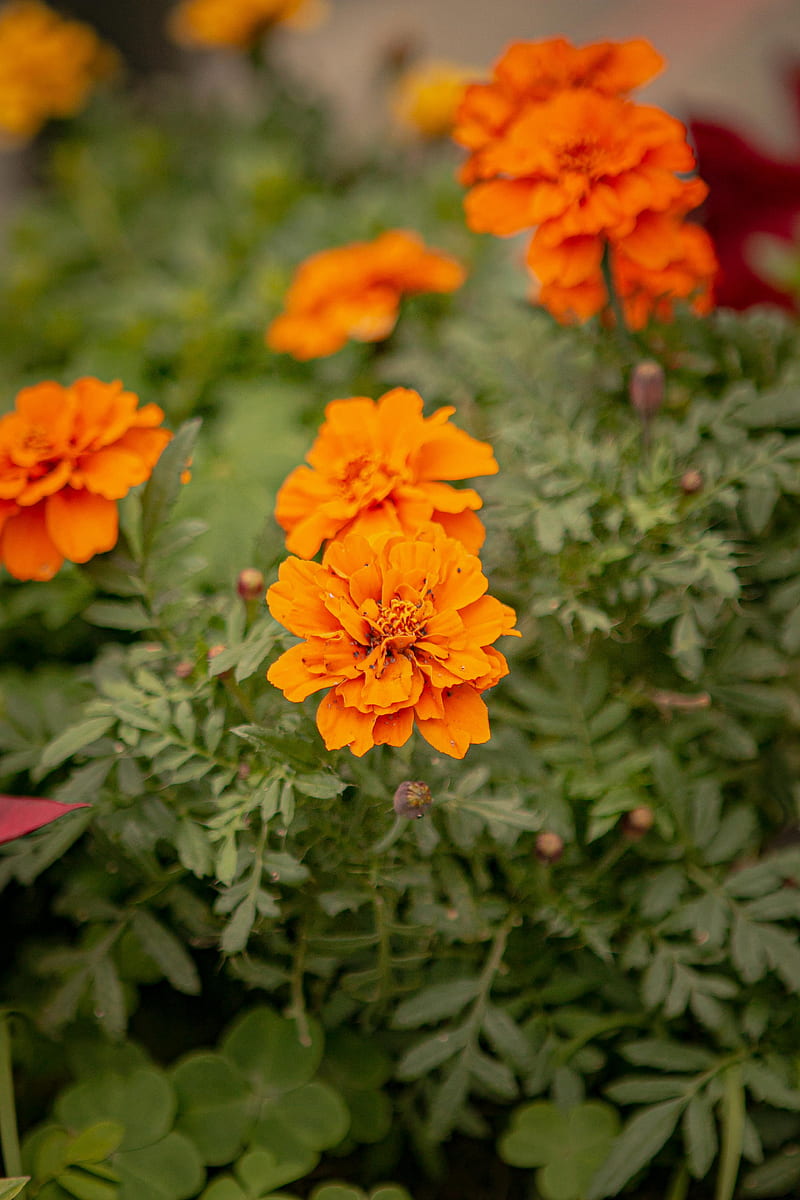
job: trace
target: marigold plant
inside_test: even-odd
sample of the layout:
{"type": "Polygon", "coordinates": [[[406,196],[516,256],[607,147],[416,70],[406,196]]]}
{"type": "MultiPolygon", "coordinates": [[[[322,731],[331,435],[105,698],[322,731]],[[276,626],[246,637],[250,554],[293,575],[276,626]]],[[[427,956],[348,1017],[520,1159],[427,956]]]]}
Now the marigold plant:
{"type": "Polygon", "coordinates": [[[273,321],[267,332],[266,341],[273,350],[286,352],[301,360],[326,356],[339,350],[350,339],[367,342],[380,341],[391,333],[398,319],[400,298],[405,295],[427,292],[449,293],[460,287],[466,276],[464,268],[452,256],[428,248],[416,234],[402,230],[390,230],[372,241],[355,243],[317,253],[301,264],[286,296],[284,312],[273,321]]]}
{"type": "Polygon", "coordinates": [[[0,132],[14,141],[31,139],[50,118],[71,116],[82,108],[95,84],[113,73],[118,63],[117,53],[102,41],[89,26],[79,21],[67,20],[38,0],[12,0],[0,10],[0,132]]]}
{"type": "Polygon", "coordinates": [[[254,44],[271,26],[279,24],[306,27],[317,22],[323,10],[322,0],[182,0],[170,15],[169,28],[175,40],[185,45],[207,47],[223,47],[245,49],[254,44]]]}
{"type": "Polygon", "coordinates": [[[287,549],[303,558],[311,558],[325,541],[353,532],[367,535],[387,530],[413,535],[421,526],[433,521],[475,553],[484,541],[484,528],[474,512],[483,505],[480,496],[472,489],[455,489],[443,481],[497,473],[498,467],[490,445],[475,439],[449,422],[455,408],[442,406],[430,418],[423,418],[423,399],[412,389],[395,388],[375,402],[363,396],[334,401],[326,407],[326,418],[304,466],[294,469],[278,492],[275,517],[287,534],[287,549]]]}
{"type": "Polygon", "coordinates": [[[118,534],[117,500],[148,478],[171,434],[160,426],[164,413],[155,403],[138,407],[138,396],[124,390],[121,382],[105,383],[87,376],[66,387],[50,380],[22,390],[17,396],[15,411],[0,417],[0,559],[10,573],[20,580],[50,580],[66,559],[80,564],[116,545],[118,534]]]}
{"type": "Polygon", "coordinates": [[[301,701],[323,688],[329,689],[317,709],[317,725],[328,749],[347,747],[359,758],[375,744],[404,745],[415,727],[436,750],[461,759],[471,745],[489,741],[488,711],[480,695],[507,674],[507,660],[491,645],[503,634],[515,633],[513,609],[486,594],[488,583],[478,559],[432,524],[412,540],[403,534],[385,533],[370,539],[354,533],[329,545],[321,564],[291,558],[282,564],[278,580],[266,595],[272,616],[304,640],[284,653],[270,668],[267,677],[291,701],[301,701]]]}

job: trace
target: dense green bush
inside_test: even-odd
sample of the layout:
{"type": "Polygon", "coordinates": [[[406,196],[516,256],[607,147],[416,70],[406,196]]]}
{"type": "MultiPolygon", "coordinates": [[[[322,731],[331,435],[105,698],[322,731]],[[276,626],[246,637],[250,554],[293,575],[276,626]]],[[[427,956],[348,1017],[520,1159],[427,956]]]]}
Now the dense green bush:
{"type": "Polygon", "coordinates": [[[147,485],[124,501],[118,549],[45,584],[4,583],[0,742],[4,791],[90,804],[0,851],[4,927],[2,1001],[9,1011],[30,1195],[46,1200],[262,1200],[286,1185],[316,1200],[397,1200],[441,1194],[478,1148],[498,1196],[532,1193],[546,1200],[790,1195],[800,1179],[798,1044],[800,849],[796,848],[800,646],[800,342],[796,326],[773,312],[688,317],[630,340],[593,325],[565,330],[528,304],[506,245],[467,235],[449,155],[339,162],[319,116],[284,92],[257,121],[181,110],[171,100],[142,115],[121,102],[94,112],[53,147],[42,192],[20,215],[0,299],[0,360],[6,408],[19,388],[42,378],[119,377],[181,426],[147,485]],[[493,739],[454,763],[415,737],[403,749],[326,753],[307,704],[291,705],[263,678],[269,661],[292,641],[262,607],[236,595],[236,571],[254,565],[273,578],[283,545],[270,517],[276,486],[305,452],[328,399],[415,386],[429,404],[454,403],[459,426],[493,443],[502,470],[482,487],[488,536],[482,557],[495,594],[516,609],[523,637],[507,651],[512,673],[489,697],[493,739]],[[471,262],[462,293],[409,301],[392,340],[302,365],[268,351],[261,340],[297,262],[309,253],[399,224],[471,262]],[[665,401],[646,429],[627,398],[631,371],[644,356],[664,363],[665,401]],[[418,822],[393,814],[392,796],[402,780],[425,780],[435,802],[418,822]],[[190,455],[193,481],[178,480],[190,455]]]}

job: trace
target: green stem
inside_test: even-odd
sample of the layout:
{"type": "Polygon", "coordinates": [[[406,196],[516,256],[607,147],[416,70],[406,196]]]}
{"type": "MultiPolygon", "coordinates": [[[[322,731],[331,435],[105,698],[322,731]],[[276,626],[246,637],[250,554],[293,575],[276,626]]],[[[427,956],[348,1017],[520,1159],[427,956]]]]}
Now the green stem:
{"type": "Polygon", "coordinates": [[[667,1195],[665,1200],[685,1200],[688,1191],[689,1181],[689,1172],[686,1164],[681,1164],[677,1169],[671,1181],[667,1195]]]}
{"type": "Polygon", "coordinates": [[[615,326],[620,343],[625,354],[629,355],[633,345],[630,331],[627,325],[622,304],[614,283],[611,258],[612,252],[610,243],[606,242],[604,248],[601,263],[601,268],[609,305],[615,319],[615,326]]]}
{"type": "Polygon", "coordinates": [[[1,1012],[0,1017],[0,1145],[6,1174],[10,1177],[22,1177],[22,1166],[16,1117],[13,1082],[10,1032],[8,1012],[1,1012]]]}

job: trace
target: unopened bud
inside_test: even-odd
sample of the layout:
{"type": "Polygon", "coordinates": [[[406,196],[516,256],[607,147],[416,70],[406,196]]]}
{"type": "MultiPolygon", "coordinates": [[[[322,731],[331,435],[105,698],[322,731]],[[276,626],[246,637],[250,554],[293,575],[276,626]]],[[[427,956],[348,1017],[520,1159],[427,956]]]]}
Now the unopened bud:
{"type": "Polygon", "coordinates": [[[175,676],[179,679],[186,679],[191,675],[194,669],[194,662],[187,660],[183,660],[176,664],[174,671],[175,676]]]}
{"type": "Polygon", "coordinates": [[[265,579],[263,573],[256,568],[243,568],[239,573],[236,586],[238,595],[246,602],[252,602],[263,598],[265,590],[265,579]]]}
{"type": "Polygon", "coordinates": [[[702,474],[697,469],[688,469],[682,476],[680,480],[680,487],[683,493],[687,495],[692,495],[702,490],[704,483],[702,474]]]}
{"type": "Polygon", "coordinates": [[[559,860],[563,856],[564,842],[560,835],[551,831],[542,831],[537,836],[535,844],[536,855],[542,862],[550,864],[559,860]]]}
{"type": "Polygon", "coordinates": [[[640,805],[626,813],[622,825],[622,830],[625,837],[632,841],[638,841],[652,828],[655,818],[653,810],[649,806],[640,805]]]}
{"type": "Polygon", "coordinates": [[[630,402],[643,421],[647,421],[658,412],[662,405],[664,396],[664,370],[657,361],[647,360],[637,364],[632,373],[629,385],[630,402]]]}
{"type": "Polygon", "coordinates": [[[395,813],[399,816],[411,819],[417,819],[423,817],[432,804],[432,798],[429,786],[424,781],[404,781],[399,785],[394,794],[393,805],[395,813]]]}
{"type": "Polygon", "coordinates": [[[241,762],[237,770],[237,776],[239,780],[245,780],[250,776],[251,772],[250,764],[246,762],[241,762]]]}

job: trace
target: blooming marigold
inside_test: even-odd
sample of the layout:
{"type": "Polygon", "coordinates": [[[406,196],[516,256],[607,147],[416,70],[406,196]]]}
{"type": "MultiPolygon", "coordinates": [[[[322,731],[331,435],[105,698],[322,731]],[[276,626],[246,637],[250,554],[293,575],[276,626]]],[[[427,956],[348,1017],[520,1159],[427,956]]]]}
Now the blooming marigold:
{"type": "Polygon", "coordinates": [[[79,21],[67,20],[38,0],[12,0],[0,10],[0,131],[13,140],[25,140],[33,137],[49,118],[71,116],[83,106],[93,86],[100,80],[112,74],[118,63],[117,53],[101,40],[90,27],[79,21]]]}
{"type": "Polygon", "coordinates": [[[399,124],[426,139],[435,139],[448,136],[453,130],[457,110],[464,95],[466,85],[481,73],[447,61],[429,60],[408,69],[396,82],[392,103],[393,113],[399,124]]]}
{"type": "Polygon", "coordinates": [[[304,558],[311,558],[325,541],[352,532],[370,534],[390,529],[412,536],[421,526],[434,521],[474,553],[484,541],[484,528],[474,512],[483,505],[480,496],[472,489],[455,489],[442,481],[497,473],[498,467],[490,445],[477,440],[448,422],[455,409],[442,406],[430,418],[423,418],[423,400],[414,390],[395,388],[376,401],[361,397],[333,401],[326,407],[326,419],[306,460],[311,465],[295,468],[277,495],[276,518],[287,533],[286,548],[304,558]]]}
{"type": "Polygon", "coordinates": [[[58,571],[65,559],[81,563],[114,547],[118,534],[117,500],[125,496],[132,487],[146,480],[172,434],[160,426],[164,412],[153,403],[138,407],[138,396],[123,390],[121,382],[106,383],[87,376],[66,387],[48,381],[24,389],[17,395],[15,411],[0,417],[0,559],[12,575],[21,580],[48,580],[58,571]]]}
{"type": "Polygon", "coordinates": [[[272,349],[289,353],[302,360],[330,355],[341,348],[350,338],[367,342],[382,340],[392,332],[398,317],[400,300],[403,295],[426,292],[452,292],[465,280],[465,269],[449,255],[427,248],[417,235],[403,230],[391,230],[370,242],[359,242],[317,253],[301,264],[286,296],[284,312],[273,321],[267,332],[266,341],[272,349]]]}
{"type": "Polygon", "coordinates": [[[317,709],[317,725],[328,749],[347,747],[359,757],[375,744],[404,745],[416,724],[423,737],[438,751],[462,759],[470,744],[489,741],[488,713],[480,694],[498,682],[508,671],[506,660],[491,644],[501,635],[514,633],[514,610],[489,596],[479,560],[432,524],[411,540],[402,534],[384,533],[370,539],[354,533],[329,545],[321,564],[290,558],[280,566],[279,581],[268,590],[267,599],[273,617],[304,640],[284,653],[269,669],[267,677],[290,701],[301,701],[323,688],[328,690],[317,709]]]}
{"type": "Polygon", "coordinates": [[[633,229],[638,215],[645,210],[662,211],[678,203],[688,186],[696,193],[698,183],[679,179],[675,173],[692,171],[695,162],[681,122],[657,108],[578,89],[565,92],[527,112],[513,127],[506,138],[484,152],[497,177],[477,184],[466,197],[467,222],[475,231],[507,235],[538,225],[536,238],[550,246],[580,234],[623,236],[633,229]]]}
{"type": "Polygon", "coordinates": [[[457,115],[453,137],[472,152],[467,164],[462,168],[462,182],[469,183],[494,172],[484,161],[482,150],[502,139],[518,118],[534,106],[549,100],[562,91],[575,88],[588,89],[606,96],[623,96],[653,78],[664,67],[664,60],[647,41],[640,39],[619,43],[602,42],[576,48],[563,37],[536,42],[513,43],[494,65],[491,82],[471,84],[466,90],[457,115]]]}
{"type": "Polygon", "coordinates": [[[282,24],[305,28],[316,23],[324,11],[324,0],[182,0],[170,15],[169,26],[172,35],[179,43],[196,46],[224,47],[245,49],[252,45],[273,25],[282,24]]]}

